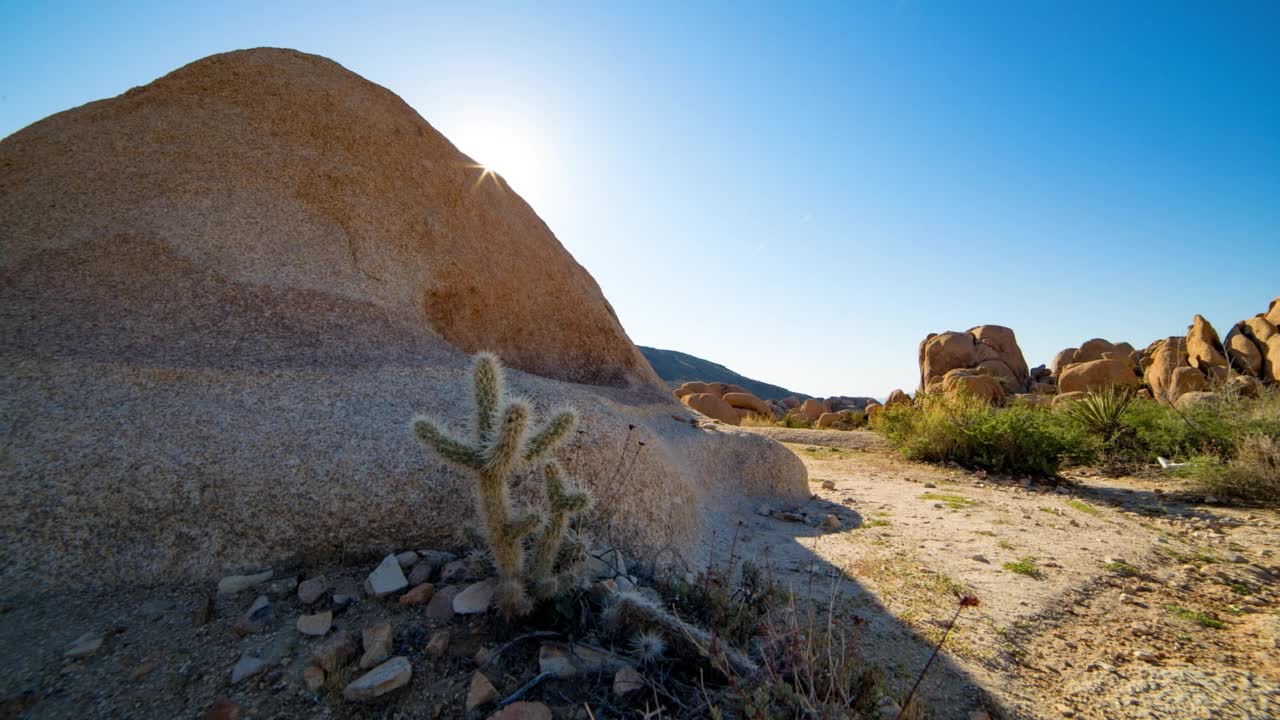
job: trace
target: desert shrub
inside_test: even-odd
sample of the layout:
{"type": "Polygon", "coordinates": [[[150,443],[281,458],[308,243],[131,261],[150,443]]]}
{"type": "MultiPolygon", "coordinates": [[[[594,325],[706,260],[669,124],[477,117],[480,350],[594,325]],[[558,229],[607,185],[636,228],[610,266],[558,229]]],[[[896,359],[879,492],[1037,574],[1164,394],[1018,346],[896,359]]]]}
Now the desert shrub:
{"type": "Polygon", "coordinates": [[[752,414],[741,417],[740,425],[746,427],[776,427],[782,424],[771,416],[767,417],[763,415],[752,414]]]}
{"type": "Polygon", "coordinates": [[[1126,444],[1117,448],[1117,456],[1134,464],[1150,464],[1158,455],[1183,461],[1201,455],[1225,462],[1234,456],[1242,438],[1258,435],[1280,439],[1280,391],[1269,389],[1256,399],[1229,395],[1185,409],[1178,409],[1164,402],[1144,399],[1136,399],[1124,413],[1123,420],[1126,444]]]}
{"type": "Polygon", "coordinates": [[[1215,496],[1251,504],[1280,505],[1280,436],[1260,433],[1253,433],[1242,436],[1232,449],[1231,456],[1225,460],[1213,456],[1195,458],[1185,472],[1201,490],[1215,496]]]}
{"type": "Polygon", "coordinates": [[[812,428],[813,423],[804,417],[796,415],[792,413],[787,413],[780,422],[780,426],[788,428],[812,428]]]}
{"type": "Polygon", "coordinates": [[[950,397],[934,395],[921,397],[915,404],[883,408],[875,427],[909,459],[937,462],[953,461],[965,465],[1001,473],[1047,475],[1055,474],[1063,460],[1081,460],[1092,456],[1095,448],[1082,431],[1047,409],[1021,404],[998,408],[967,396],[950,397]]]}

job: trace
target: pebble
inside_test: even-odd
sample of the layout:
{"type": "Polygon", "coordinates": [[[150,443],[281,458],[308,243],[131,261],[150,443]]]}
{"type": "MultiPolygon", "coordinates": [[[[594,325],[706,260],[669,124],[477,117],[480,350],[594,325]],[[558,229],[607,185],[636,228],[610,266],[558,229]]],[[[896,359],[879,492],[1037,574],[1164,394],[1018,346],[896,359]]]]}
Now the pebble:
{"type": "Polygon", "coordinates": [[[542,643],[539,652],[539,673],[551,675],[558,678],[566,678],[574,676],[577,672],[566,646],[558,643],[542,643]]]}
{"type": "Polygon", "coordinates": [[[75,659],[87,657],[97,652],[103,643],[103,638],[102,634],[90,631],[81,636],[71,643],[69,647],[64,653],[64,657],[75,659]]]}
{"type": "Polygon", "coordinates": [[[843,526],[840,520],[835,514],[828,514],[823,521],[822,526],[823,529],[829,531],[834,531],[838,530],[843,526]]]}
{"type": "Polygon", "coordinates": [[[488,720],[552,720],[553,715],[549,707],[540,702],[517,701],[501,709],[489,716],[488,720]]]}
{"type": "Polygon", "coordinates": [[[267,570],[260,573],[249,575],[235,575],[222,578],[218,583],[217,590],[219,594],[233,594],[271,579],[273,572],[272,570],[267,570]]]}
{"type": "Polygon", "coordinates": [[[267,588],[267,595],[273,599],[282,599],[294,593],[299,583],[296,577],[291,576],[272,582],[267,588]]]}
{"type": "Polygon", "coordinates": [[[297,595],[299,600],[304,604],[311,604],[317,601],[328,589],[328,584],[326,578],[322,575],[308,579],[300,583],[297,589],[297,595]]]}
{"type": "Polygon", "coordinates": [[[400,605],[413,605],[428,603],[434,595],[434,586],[429,583],[422,583],[411,588],[410,590],[400,597],[398,601],[400,605]]]}
{"type": "Polygon", "coordinates": [[[344,698],[349,701],[368,701],[386,694],[408,684],[412,676],[412,666],[407,657],[399,656],[390,659],[374,668],[348,685],[343,692],[344,698]]]}
{"type": "Polygon", "coordinates": [[[408,581],[411,586],[416,586],[427,583],[431,580],[435,567],[428,561],[422,560],[415,564],[410,571],[408,577],[408,581]]]}
{"type": "Polygon", "coordinates": [[[230,681],[232,685],[237,684],[248,678],[258,674],[266,668],[266,663],[258,657],[245,653],[239,659],[232,669],[230,675],[230,681]]]}
{"type": "Polygon", "coordinates": [[[368,594],[375,597],[382,597],[401,590],[408,586],[408,582],[395,555],[388,555],[368,577],[365,582],[365,589],[368,594]]]}
{"type": "Polygon", "coordinates": [[[989,565],[989,560],[984,555],[976,554],[970,557],[972,560],[983,563],[988,563],[989,565]]]}
{"type": "Polygon", "coordinates": [[[347,663],[356,653],[355,638],[347,630],[339,630],[322,643],[314,648],[312,652],[312,659],[315,664],[327,672],[334,672],[347,663]]]}
{"type": "Polygon", "coordinates": [[[1149,663],[1155,663],[1157,658],[1155,654],[1151,652],[1142,650],[1133,650],[1133,657],[1138,660],[1149,663]]]}
{"type": "Polygon", "coordinates": [[[826,490],[836,490],[836,483],[832,480],[825,480],[821,482],[821,487],[826,490]]]}
{"type": "Polygon", "coordinates": [[[319,613],[299,616],[296,622],[296,629],[301,633],[305,635],[316,636],[323,636],[329,631],[332,625],[332,611],[327,610],[319,613]]]}
{"type": "Polygon", "coordinates": [[[419,561],[419,554],[411,550],[410,550],[396,554],[395,557],[402,569],[410,569],[419,561]]]}
{"type": "Polygon", "coordinates": [[[642,675],[632,667],[626,666],[616,671],[614,678],[612,688],[613,695],[619,697],[644,688],[644,680],[642,675]]]}
{"type": "Polygon", "coordinates": [[[439,630],[432,635],[424,651],[432,657],[438,658],[444,655],[449,645],[451,637],[449,630],[439,630]]]}
{"type": "Polygon", "coordinates": [[[462,589],[458,586],[450,586],[441,589],[435,593],[427,605],[425,612],[426,617],[430,620],[446,622],[452,619],[454,615],[452,602],[454,598],[462,589]]]}
{"type": "Polygon", "coordinates": [[[467,694],[465,705],[467,712],[472,712],[477,708],[491,702],[497,698],[497,690],[483,673],[476,671],[473,675],[467,694]]]}
{"type": "Polygon", "coordinates": [[[241,637],[261,632],[265,629],[271,615],[271,605],[269,599],[264,595],[259,595],[241,617],[233,627],[233,631],[241,637]]]}
{"type": "Polygon", "coordinates": [[[212,614],[213,603],[211,597],[204,595],[196,599],[192,614],[192,623],[193,627],[199,627],[205,625],[209,620],[212,614]]]}
{"type": "Polygon", "coordinates": [[[496,581],[493,578],[470,585],[453,597],[452,606],[454,613],[462,615],[485,613],[490,608],[496,588],[496,581]]]}
{"type": "Polygon", "coordinates": [[[362,632],[362,642],[364,653],[360,660],[359,665],[360,669],[369,669],[384,662],[390,656],[393,640],[393,633],[391,623],[384,622],[365,628],[362,632]]]}

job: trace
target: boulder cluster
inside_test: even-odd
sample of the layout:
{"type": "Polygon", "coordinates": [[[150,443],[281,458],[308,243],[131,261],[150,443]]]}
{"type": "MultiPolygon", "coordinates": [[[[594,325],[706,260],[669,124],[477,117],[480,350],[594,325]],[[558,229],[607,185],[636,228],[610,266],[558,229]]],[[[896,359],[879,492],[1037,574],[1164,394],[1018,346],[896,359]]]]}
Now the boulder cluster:
{"type": "Polygon", "coordinates": [[[821,428],[859,425],[872,407],[881,405],[874,398],[839,396],[827,398],[802,398],[791,396],[778,400],[763,400],[739,386],[731,383],[691,381],[676,387],[673,393],[683,404],[709,417],[731,425],[740,425],[745,418],[754,417],[767,421],[778,421],[789,416],[803,423],[821,428]]]}
{"type": "Polygon", "coordinates": [[[1160,339],[1139,350],[1129,343],[1096,338],[1058,352],[1049,365],[1028,369],[1011,330],[998,326],[979,326],[965,333],[951,332],[929,335],[920,346],[921,391],[951,395],[963,392],[997,405],[1013,399],[1037,403],[1060,403],[1109,387],[1129,387],[1144,395],[1183,406],[1208,399],[1223,391],[1249,396],[1256,395],[1261,385],[1280,382],[1280,297],[1271,302],[1268,311],[1234,324],[1223,341],[1213,326],[1201,315],[1195,316],[1185,335],[1160,339]]]}

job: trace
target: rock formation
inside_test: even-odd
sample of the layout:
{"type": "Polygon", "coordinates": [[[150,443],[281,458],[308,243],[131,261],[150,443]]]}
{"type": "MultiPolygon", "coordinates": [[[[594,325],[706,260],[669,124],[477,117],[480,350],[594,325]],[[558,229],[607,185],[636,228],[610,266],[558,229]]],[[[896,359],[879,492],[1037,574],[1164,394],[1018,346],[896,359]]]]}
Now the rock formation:
{"type": "Polygon", "coordinates": [[[49,117],[0,141],[0,353],[5,381],[0,406],[7,427],[0,459],[0,566],[6,595],[62,584],[144,582],[202,577],[282,559],[448,543],[472,512],[467,480],[417,445],[407,423],[419,411],[456,423],[466,413],[468,353],[492,349],[514,367],[509,384],[541,409],[568,402],[583,413],[579,467],[613,467],[623,437],[646,443],[617,506],[619,540],[642,547],[684,543],[698,537],[702,507],[753,496],[806,496],[805,472],[799,460],[768,437],[674,421],[681,410],[629,339],[592,277],[569,255],[531,208],[495,176],[481,178],[472,162],[395,95],[326,59],[289,50],[259,49],[206,57],[143,87],[49,117]]]}
{"type": "MultiPolygon", "coordinates": [[[[996,379],[1002,387],[1001,400],[1005,393],[1026,392],[1031,386],[1030,373],[1013,331],[1001,326],[986,325],[973,328],[966,332],[947,332],[929,335],[921,344],[919,350],[919,363],[921,375],[920,393],[945,391],[944,377],[953,370],[969,371],[965,377],[981,375],[996,379]]],[[[986,387],[986,383],[965,380],[950,383],[953,388],[976,386],[986,387]]],[[[992,396],[996,394],[984,390],[984,396],[992,396]]]]}
{"type": "Polygon", "coordinates": [[[1228,333],[1223,351],[1233,369],[1244,375],[1257,378],[1265,383],[1280,383],[1280,333],[1275,322],[1280,319],[1280,297],[1271,301],[1268,313],[1260,313],[1252,318],[1236,323],[1228,333]]]}

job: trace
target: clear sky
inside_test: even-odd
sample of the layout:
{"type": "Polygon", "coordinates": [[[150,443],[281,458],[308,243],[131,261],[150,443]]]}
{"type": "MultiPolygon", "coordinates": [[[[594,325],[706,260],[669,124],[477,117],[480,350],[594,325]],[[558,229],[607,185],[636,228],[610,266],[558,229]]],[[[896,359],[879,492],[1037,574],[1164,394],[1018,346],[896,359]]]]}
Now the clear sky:
{"type": "Polygon", "coordinates": [[[1047,363],[1055,351],[1096,336],[1142,344],[1184,331],[1196,312],[1207,316],[1222,332],[1280,295],[1280,2],[1091,2],[643,3],[69,3],[0,1],[0,137],[64,108],[124,92],[209,53],[270,44],[322,54],[395,91],[467,153],[503,173],[600,284],[634,341],[713,359],[749,376],[812,394],[879,394],[916,385],[916,346],[926,333],[990,323],[1014,327],[1030,364],[1047,363]]]}

